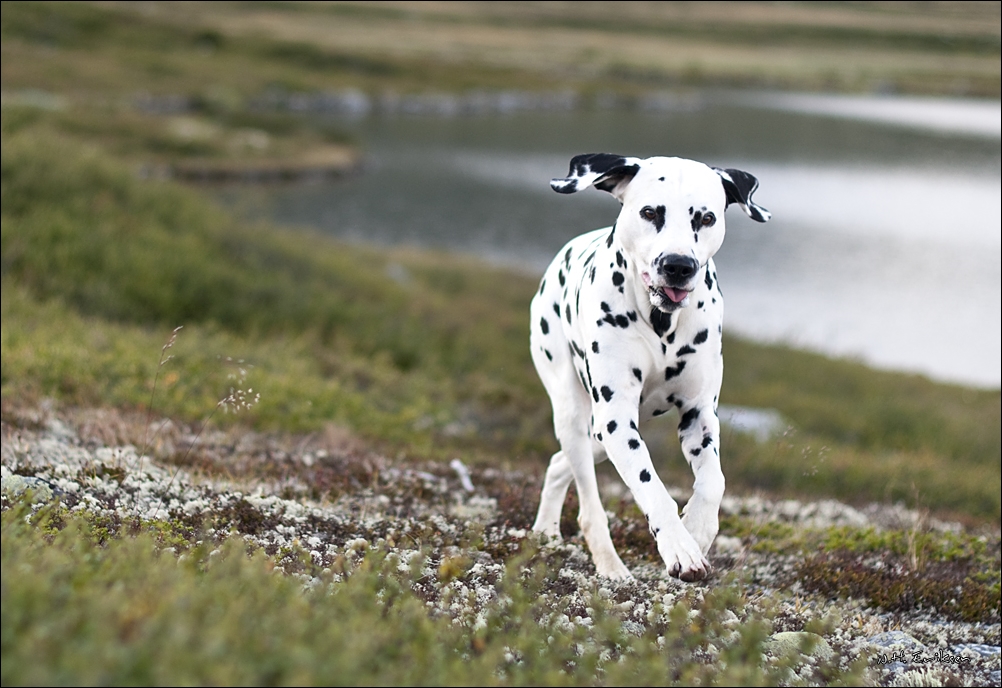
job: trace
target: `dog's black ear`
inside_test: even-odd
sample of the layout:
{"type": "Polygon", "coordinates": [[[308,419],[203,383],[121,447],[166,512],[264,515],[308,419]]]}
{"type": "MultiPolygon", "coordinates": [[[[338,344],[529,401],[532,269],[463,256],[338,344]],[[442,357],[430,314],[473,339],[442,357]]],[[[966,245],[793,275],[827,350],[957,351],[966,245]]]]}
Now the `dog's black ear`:
{"type": "Polygon", "coordinates": [[[618,196],[617,191],[624,183],[628,183],[639,171],[641,159],[606,153],[576,155],[571,161],[567,178],[555,178],[550,181],[551,188],[559,193],[570,194],[592,185],[598,189],[618,196]]]}
{"type": "Polygon", "coordinates": [[[751,197],[758,187],[759,183],[756,177],[742,170],[713,168],[716,173],[721,177],[726,196],[727,206],[733,203],[737,203],[749,217],[758,222],[766,222],[772,217],[770,212],[752,201],[751,197]]]}

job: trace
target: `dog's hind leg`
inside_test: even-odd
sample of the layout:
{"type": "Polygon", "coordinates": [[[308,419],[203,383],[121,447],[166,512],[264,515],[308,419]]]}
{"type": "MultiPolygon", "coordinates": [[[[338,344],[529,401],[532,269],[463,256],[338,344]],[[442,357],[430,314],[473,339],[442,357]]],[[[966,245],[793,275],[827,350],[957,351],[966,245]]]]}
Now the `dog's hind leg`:
{"type": "Polygon", "coordinates": [[[606,513],[601,502],[595,469],[594,442],[588,430],[591,407],[590,400],[578,386],[573,402],[562,408],[554,408],[555,430],[568,466],[574,478],[579,501],[578,522],[590,551],[598,574],[612,578],[629,578],[631,574],[619,557],[612,542],[606,513]]]}
{"type": "MultiPolygon", "coordinates": [[[[572,377],[568,377],[561,386],[552,385],[555,389],[571,391],[563,396],[552,395],[555,433],[562,449],[552,457],[545,479],[540,506],[534,530],[551,535],[558,535],[560,516],[570,477],[574,478],[580,506],[578,522],[590,551],[598,573],[611,578],[627,578],[631,575],[616,552],[610,535],[607,516],[601,502],[595,470],[596,446],[589,432],[591,406],[590,399],[572,377]]],[[[554,381],[548,376],[542,376],[545,383],[554,381]]]]}
{"type": "Polygon", "coordinates": [[[553,538],[560,539],[560,522],[563,504],[566,497],[567,490],[573,477],[570,463],[562,450],[555,453],[552,457],[545,476],[538,513],[532,530],[553,538]]]}
{"type": "Polygon", "coordinates": [[[591,439],[583,435],[570,441],[561,443],[567,453],[570,466],[573,473],[580,504],[578,521],[599,575],[619,579],[632,577],[630,573],[618,555],[612,542],[607,516],[602,504],[598,489],[593,454],[591,450],[591,439]]]}

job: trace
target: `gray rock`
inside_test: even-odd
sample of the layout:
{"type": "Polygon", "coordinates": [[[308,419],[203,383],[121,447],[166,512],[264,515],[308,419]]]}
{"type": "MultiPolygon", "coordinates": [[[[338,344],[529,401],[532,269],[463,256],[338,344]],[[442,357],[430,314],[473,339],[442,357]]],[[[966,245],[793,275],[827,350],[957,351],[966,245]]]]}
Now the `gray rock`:
{"type": "Polygon", "coordinates": [[[984,644],[968,643],[951,646],[950,651],[958,655],[966,651],[972,652],[983,658],[987,658],[998,657],[1002,652],[1002,647],[984,644]]]}
{"type": "Polygon", "coordinates": [[[869,643],[883,649],[902,649],[909,653],[918,652],[925,650],[925,645],[910,635],[900,631],[887,631],[867,638],[869,643]]]}
{"type": "Polygon", "coordinates": [[[49,502],[60,490],[47,481],[36,477],[22,476],[11,473],[5,465],[2,469],[2,491],[12,497],[18,497],[28,491],[32,491],[32,503],[49,502]]]}

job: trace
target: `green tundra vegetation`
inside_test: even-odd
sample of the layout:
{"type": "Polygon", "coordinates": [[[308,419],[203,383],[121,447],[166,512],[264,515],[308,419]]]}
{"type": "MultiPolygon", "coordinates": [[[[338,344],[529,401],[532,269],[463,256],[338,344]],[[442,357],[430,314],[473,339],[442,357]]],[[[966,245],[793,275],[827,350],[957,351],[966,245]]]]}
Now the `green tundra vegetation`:
{"type": "MultiPolygon", "coordinates": [[[[210,415],[237,376],[261,401],[240,415],[213,414],[213,424],[285,433],[312,432],[334,421],[389,456],[513,467],[540,474],[554,447],[548,401],[529,360],[527,308],[537,281],[460,255],[351,246],[304,230],[249,223],[216,206],[200,189],[136,171],[188,159],[242,159],[264,154],[239,138],[248,130],[266,132],[271,156],[294,157],[319,146],[351,146],[351,141],[329,124],[248,110],[247,99],[274,87],[288,91],[354,87],[368,92],[573,87],[583,93],[615,90],[628,98],[652,87],[730,85],[861,90],[883,85],[918,93],[999,94],[998,4],[972,2],[966,15],[945,5],[911,10],[832,3],[813,16],[797,4],[751,4],[750,15],[702,6],[690,17],[646,16],[642,4],[590,5],[572,18],[547,4],[265,3],[192,4],[181,18],[157,3],[2,4],[0,161],[0,377],[4,413],[52,399],[59,405],[146,410],[194,424],[210,415]],[[665,34],[699,45],[699,63],[664,58],[657,68],[613,47],[624,33],[655,43],[665,34]],[[183,94],[192,106],[184,116],[143,112],[133,106],[136,93],[183,94]],[[163,346],[177,326],[183,326],[165,364],[159,365],[163,346]],[[403,28],[416,22],[427,39],[402,40],[403,28]],[[854,56],[833,62],[788,59],[815,54],[854,56]],[[550,63],[536,58],[546,44],[556,46],[550,63]],[[387,277],[404,268],[406,283],[387,277]]],[[[533,625],[534,592],[547,574],[529,555],[510,564],[512,581],[478,639],[427,613],[395,563],[376,555],[331,594],[302,593],[299,581],[269,574],[272,563],[231,541],[215,559],[196,545],[182,563],[162,552],[165,534],[96,536],[86,516],[45,520],[5,497],[3,520],[3,683],[206,683],[594,683],[599,663],[606,683],[775,683],[756,662],[765,631],[753,622],[722,648],[729,664],[711,675],[684,652],[719,636],[722,611],[740,606],[740,592],[726,584],[701,607],[703,621],[686,622],[687,606],[669,638],[679,659],[669,667],[648,636],[629,636],[596,600],[596,626],[571,632],[533,625]],[[525,660],[516,666],[503,659],[514,648],[525,660]],[[609,655],[632,655],[630,663],[609,663],[609,655]]],[[[729,490],[796,497],[895,502],[995,528],[1002,517],[1000,392],[937,383],[919,376],[873,370],[859,363],[727,337],[724,403],[778,409],[791,427],[768,442],[729,432],[721,439],[729,490]]],[[[858,594],[893,606],[892,592],[829,574],[824,557],[879,550],[901,555],[901,537],[839,531],[808,537],[787,530],[756,527],[739,519],[723,522],[723,529],[766,550],[807,553],[802,576],[825,594],[858,594]]],[[[980,582],[971,605],[998,593],[998,559],[974,538],[929,536],[928,556],[975,562],[980,582]]],[[[663,451],[665,480],[682,481],[687,472],[674,441],[650,430],[663,451]]]]}
{"type": "MultiPolygon", "coordinates": [[[[91,525],[76,518],[50,528],[52,513],[41,512],[27,525],[28,509],[21,505],[3,513],[2,527],[4,598],[2,678],[5,685],[180,683],[202,684],[337,685],[664,685],[668,684],[775,685],[794,663],[792,657],[765,667],[759,661],[768,626],[754,617],[735,628],[726,623],[727,615],[744,614],[741,597],[733,587],[723,586],[702,596],[684,595],[673,607],[665,625],[639,636],[629,633],[611,611],[613,603],[596,594],[589,602],[594,623],[568,630],[538,596],[560,570],[534,549],[512,557],[478,628],[472,630],[428,614],[424,601],[411,590],[423,562],[402,565],[398,557],[376,551],[343,573],[321,573],[321,584],[306,592],[296,576],[274,576],[274,562],[258,552],[249,556],[240,542],[232,539],[217,549],[199,545],[180,559],[161,551],[150,533],[101,543],[91,525]],[[698,661],[698,650],[713,641],[719,648],[718,663],[698,661]]],[[[817,669],[824,678],[858,684],[862,663],[844,672],[823,661],[817,669]]],[[[824,620],[811,627],[823,632],[824,620]]]]}
{"type": "MultiPolygon", "coordinates": [[[[66,134],[37,113],[8,107],[3,110],[2,183],[2,256],[3,276],[2,381],[4,398],[55,397],[67,403],[142,408],[149,403],[159,352],[174,326],[184,326],[154,403],[158,411],[194,420],[212,410],[233,370],[226,359],[247,361],[248,384],[261,394],[261,403],[239,418],[260,428],[308,432],[334,420],[387,448],[422,458],[464,457],[540,468],[554,447],[547,400],[528,357],[526,306],[536,286],[535,280],[449,254],[382,251],[345,245],[310,233],[243,224],[193,190],[167,181],[143,181],[113,157],[66,134]],[[411,277],[405,285],[386,277],[392,265],[403,266],[411,277]],[[447,433],[457,421],[473,430],[447,433]]],[[[999,518],[999,393],[934,383],[920,377],[872,370],[858,363],[728,338],[725,344],[727,371],[722,397],[727,403],[778,409],[793,426],[784,437],[761,443],[740,434],[724,434],[729,485],[792,494],[824,495],[850,500],[894,500],[989,520],[999,518]]],[[[672,440],[664,440],[668,477],[683,478],[685,469],[672,440]]]]}
{"type": "MultiPolygon", "coordinates": [[[[3,332],[2,380],[4,399],[54,397],[68,404],[148,405],[159,351],[173,327],[185,327],[155,401],[162,412],[194,420],[213,407],[228,374],[227,359],[245,360],[263,402],[241,420],[262,428],[305,431],[334,420],[393,451],[438,458],[460,453],[472,460],[539,465],[554,448],[546,400],[527,357],[525,311],[535,281],[455,255],[376,250],[340,244],[325,237],[238,221],[193,189],[135,175],[137,165],[155,160],[237,155],[225,135],[249,126],[267,131],[283,155],[345,137],[325,124],[247,109],[246,99],[267,89],[379,88],[553,87],[559,74],[475,56],[463,62],[399,45],[377,58],[361,39],[337,52],[302,25],[361,21],[372,31],[388,31],[405,18],[442,30],[474,24],[537,34],[555,26],[584,35],[609,19],[594,8],[575,18],[517,4],[482,14],[458,3],[455,16],[433,8],[398,5],[194,5],[183,23],[155,4],[143,13],[122,5],[6,3],[2,12],[3,150],[2,226],[3,332]],[[142,113],[129,100],[139,91],[190,95],[194,117],[217,132],[206,138],[173,136],[170,116],[142,113]],[[401,265],[410,278],[404,286],[386,276],[401,265]],[[442,432],[460,420],[471,432],[442,432]]],[[[899,501],[974,518],[1000,519],[1000,395],[867,368],[863,364],[726,338],[724,403],[779,409],[792,426],[782,438],[762,443],[735,433],[723,438],[729,486],[857,500],[899,501]]],[[[933,21],[918,10],[893,22],[836,4],[831,14],[773,16],[768,9],[731,23],[755,29],[739,44],[752,47],[766,28],[784,25],[776,40],[792,49],[816,41],[837,49],[909,50],[998,61],[991,24],[973,20],[981,5],[933,21]]],[[[669,480],[686,475],[672,441],[663,441],[669,480]]],[[[570,80],[584,88],[606,88],[604,73],[584,70],[570,80]]],[[[641,10],[632,6],[611,26],[633,31],[641,10]]],[[[697,34],[714,17],[688,17],[697,34]]],[[[615,77],[628,90],[642,82],[615,77]]]]}

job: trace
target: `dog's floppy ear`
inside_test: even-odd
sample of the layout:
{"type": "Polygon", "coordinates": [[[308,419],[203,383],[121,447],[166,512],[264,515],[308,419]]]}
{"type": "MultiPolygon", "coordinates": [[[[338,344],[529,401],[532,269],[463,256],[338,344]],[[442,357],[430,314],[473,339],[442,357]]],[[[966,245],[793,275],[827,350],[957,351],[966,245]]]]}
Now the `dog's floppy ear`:
{"type": "Polygon", "coordinates": [[[593,184],[596,188],[619,197],[617,191],[623,183],[627,183],[637,174],[642,160],[639,158],[603,153],[576,155],[570,162],[569,172],[567,178],[553,178],[550,183],[552,189],[558,193],[571,194],[593,184]]]}
{"type": "Polygon", "coordinates": [[[771,217],[771,213],[751,200],[752,195],[758,187],[759,183],[756,177],[742,170],[713,168],[716,173],[721,177],[727,200],[727,206],[733,203],[737,203],[749,217],[758,222],[767,222],[771,217]]]}

